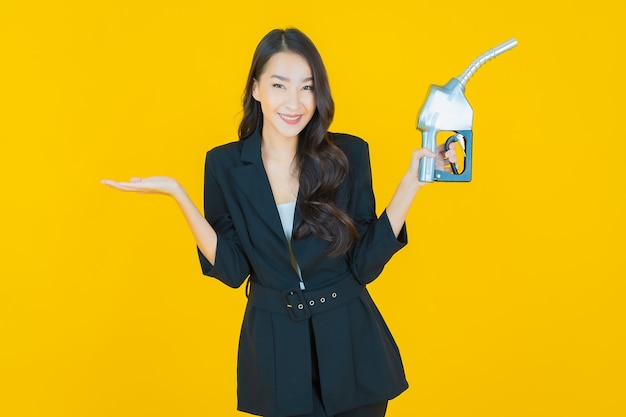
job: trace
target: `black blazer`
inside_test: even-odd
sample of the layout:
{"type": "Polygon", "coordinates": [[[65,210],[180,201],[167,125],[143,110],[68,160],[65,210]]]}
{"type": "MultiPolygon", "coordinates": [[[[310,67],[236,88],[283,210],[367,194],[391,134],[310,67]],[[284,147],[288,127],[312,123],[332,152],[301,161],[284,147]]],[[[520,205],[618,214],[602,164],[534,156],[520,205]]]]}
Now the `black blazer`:
{"type": "MultiPolygon", "coordinates": [[[[278,416],[312,413],[311,356],[311,329],[318,361],[323,402],[328,413],[334,414],[363,405],[393,398],[407,388],[398,348],[369,294],[365,291],[358,298],[332,310],[312,316],[310,320],[296,322],[287,315],[265,310],[248,304],[242,325],[238,359],[238,409],[255,414],[278,416]]],[[[261,134],[257,132],[244,140],[217,147],[207,153],[205,168],[205,216],[218,234],[216,258],[214,266],[199,252],[202,271],[232,287],[239,287],[249,275],[251,282],[270,289],[285,290],[298,288],[299,277],[292,265],[288,246],[261,157],[261,134]]],[[[332,134],[333,139],[346,155],[350,166],[348,176],[338,190],[336,202],[356,223],[360,239],[345,256],[333,258],[326,256],[327,242],[312,235],[292,241],[292,250],[300,268],[307,292],[327,287],[350,276],[364,286],[376,278],[392,255],[408,242],[404,226],[398,238],[394,234],[385,212],[377,219],[372,184],[368,144],[357,137],[343,134],[332,134]]],[[[298,222],[299,212],[297,204],[294,225],[298,222]]]]}

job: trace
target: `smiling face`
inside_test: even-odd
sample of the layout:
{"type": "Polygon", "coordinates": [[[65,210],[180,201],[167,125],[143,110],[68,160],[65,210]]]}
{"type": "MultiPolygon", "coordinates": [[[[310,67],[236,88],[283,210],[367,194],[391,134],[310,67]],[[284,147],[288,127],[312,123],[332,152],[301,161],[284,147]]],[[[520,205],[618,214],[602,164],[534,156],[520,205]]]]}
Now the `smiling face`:
{"type": "Polygon", "coordinates": [[[269,140],[292,139],[297,137],[314,115],[316,107],[313,85],[312,71],[307,62],[302,56],[291,52],[279,52],[272,56],[267,62],[264,70],[258,79],[254,80],[252,91],[253,98],[260,103],[263,116],[262,138],[269,140]]]}

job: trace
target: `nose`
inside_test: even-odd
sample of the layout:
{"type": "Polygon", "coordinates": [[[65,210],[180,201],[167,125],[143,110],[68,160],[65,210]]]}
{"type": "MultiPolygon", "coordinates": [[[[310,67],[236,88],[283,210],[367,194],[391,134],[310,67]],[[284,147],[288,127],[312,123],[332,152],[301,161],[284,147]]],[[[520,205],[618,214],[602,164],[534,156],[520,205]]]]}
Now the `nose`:
{"type": "Polygon", "coordinates": [[[291,110],[296,110],[299,108],[300,102],[300,98],[299,91],[295,90],[292,90],[288,92],[285,104],[286,108],[290,109],[291,110]]]}

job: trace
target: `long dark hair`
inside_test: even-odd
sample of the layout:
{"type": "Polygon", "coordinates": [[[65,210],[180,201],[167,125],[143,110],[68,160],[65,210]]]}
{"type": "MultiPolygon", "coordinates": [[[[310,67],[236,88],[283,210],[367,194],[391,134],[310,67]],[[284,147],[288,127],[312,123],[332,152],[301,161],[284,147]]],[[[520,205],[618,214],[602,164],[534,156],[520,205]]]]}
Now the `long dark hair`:
{"type": "Polygon", "coordinates": [[[269,59],[275,54],[281,52],[292,52],[304,57],[312,71],[316,109],[312,118],[299,135],[295,158],[296,166],[299,173],[299,184],[302,201],[299,207],[301,216],[294,232],[294,238],[302,238],[312,233],[320,238],[330,242],[327,253],[331,256],[340,256],[346,253],[357,238],[357,233],[353,220],[335,204],[334,200],[339,187],[346,177],[349,168],[346,155],[334,144],[328,131],[334,115],[334,104],[331,94],[326,70],[318,50],[307,36],[297,29],[274,30],[268,33],[259,43],[254,54],[243,97],[243,117],[239,127],[239,139],[244,140],[256,130],[261,130],[263,125],[263,116],[260,104],[252,96],[253,81],[259,78],[263,72],[269,59]]]}

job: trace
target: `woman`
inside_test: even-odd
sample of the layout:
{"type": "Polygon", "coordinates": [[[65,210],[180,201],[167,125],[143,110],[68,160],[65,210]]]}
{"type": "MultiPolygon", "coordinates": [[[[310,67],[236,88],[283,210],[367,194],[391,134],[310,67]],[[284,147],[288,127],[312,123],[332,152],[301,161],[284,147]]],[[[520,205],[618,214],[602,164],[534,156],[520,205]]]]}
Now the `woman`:
{"type": "Polygon", "coordinates": [[[200,213],[177,180],[167,177],[135,178],[128,182],[102,181],[118,190],[167,194],[176,200],[197,241],[203,274],[218,278],[229,286],[238,287],[249,277],[249,297],[241,331],[238,361],[238,410],[269,417],[298,416],[379,417],[385,414],[387,401],[408,388],[397,346],[364,285],[376,279],[391,256],[407,243],[404,221],[417,191],[424,185],[417,180],[419,160],[422,156],[435,157],[441,170],[445,159],[456,161],[455,151],[433,153],[424,148],[414,152],[408,169],[382,216],[376,216],[367,143],[353,136],[327,132],[335,112],[326,71],[317,49],[303,33],[295,29],[270,31],[260,42],[254,54],[244,96],[244,114],[239,130],[239,140],[208,151],[205,168],[205,216],[200,213]]]}

